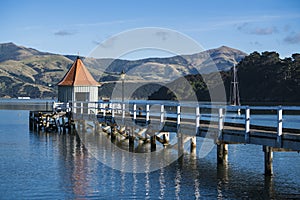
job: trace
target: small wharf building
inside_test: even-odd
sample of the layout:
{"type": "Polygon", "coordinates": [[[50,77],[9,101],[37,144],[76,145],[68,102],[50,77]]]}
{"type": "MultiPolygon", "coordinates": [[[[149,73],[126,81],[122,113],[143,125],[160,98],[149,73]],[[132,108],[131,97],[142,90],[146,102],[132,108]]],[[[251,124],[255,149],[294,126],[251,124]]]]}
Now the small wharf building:
{"type": "Polygon", "coordinates": [[[94,106],[98,101],[98,88],[100,85],[92,76],[84,65],[80,57],[77,57],[71,67],[60,82],[58,84],[58,103],[54,103],[52,111],[30,111],[29,117],[30,121],[30,128],[34,130],[39,130],[44,129],[45,131],[49,131],[53,130],[66,132],[66,128],[67,129],[71,130],[73,126],[72,113],[91,114],[96,113],[96,107],[94,106]],[[66,105],[75,102],[76,100],[76,104],[72,105],[66,105]],[[73,109],[71,112],[69,109],[71,106],[73,109]],[[60,109],[56,110],[58,105],[60,109]]]}
{"type": "MultiPolygon", "coordinates": [[[[89,114],[95,111],[86,108],[91,107],[87,104],[90,102],[98,102],[98,88],[100,85],[92,76],[88,70],[84,65],[82,61],[79,56],[77,58],[62,80],[58,84],[58,102],[62,102],[64,103],[77,101],[82,103],[77,103],[80,108],[84,107],[85,109],[80,111],[83,113],[89,114]]],[[[76,113],[77,108],[72,111],[76,113]]],[[[77,104],[72,106],[77,107],[77,104]]]]}

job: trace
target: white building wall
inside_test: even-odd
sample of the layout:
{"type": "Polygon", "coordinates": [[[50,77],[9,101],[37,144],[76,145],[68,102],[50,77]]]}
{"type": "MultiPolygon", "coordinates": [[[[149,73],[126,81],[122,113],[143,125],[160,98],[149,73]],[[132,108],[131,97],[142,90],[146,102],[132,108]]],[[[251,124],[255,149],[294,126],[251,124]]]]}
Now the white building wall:
{"type": "MultiPolygon", "coordinates": [[[[98,102],[98,86],[58,86],[58,102],[63,102],[67,103],[68,102],[79,101],[75,99],[75,95],[78,92],[84,92],[89,93],[89,95],[87,101],[92,102],[98,102]]],[[[98,109],[94,108],[96,104],[94,103],[84,104],[87,105],[88,105],[89,109],[88,108],[88,113],[96,113],[98,109]]],[[[76,112],[76,108],[72,111],[76,112]]]]}
{"type": "Polygon", "coordinates": [[[73,87],[69,86],[58,86],[58,102],[64,102],[66,103],[70,101],[73,101],[74,97],[73,96],[73,87]]]}
{"type": "MultiPolygon", "coordinates": [[[[89,99],[86,99],[90,102],[98,102],[98,86],[75,86],[74,89],[73,98],[76,102],[75,96],[76,92],[88,92],[89,94],[89,99]]],[[[89,109],[88,110],[88,114],[92,113],[96,113],[97,111],[97,109],[95,107],[95,103],[89,103],[88,105],[89,109]]]]}

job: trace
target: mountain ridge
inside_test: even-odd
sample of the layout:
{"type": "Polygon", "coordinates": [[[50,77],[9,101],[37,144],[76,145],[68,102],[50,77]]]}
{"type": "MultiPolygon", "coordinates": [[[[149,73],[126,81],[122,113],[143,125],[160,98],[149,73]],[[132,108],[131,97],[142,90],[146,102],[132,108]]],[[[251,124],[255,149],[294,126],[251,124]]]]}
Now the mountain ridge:
{"type": "Polygon", "coordinates": [[[10,42],[6,43],[1,43],[0,46],[0,62],[7,60],[21,60],[31,56],[39,55],[37,56],[44,55],[57,55],[55,54],[46,52],[42,52],[37,50],[33,48],[28,48],[23,46],[19,46],[13,43],[13,42],[10,42]],[[8,54],[6,53],[10,52],[12,53],[8,54]]]}
{"type": "MultiPolygon", "coordinates": [[[[234,64],[238,63],[241,59],[247,55],[243,51],[224,46],[201,52],[191,55],[181,55],[164,58],[148,58],[136,60],[113,59],[107,58],[108,59],[83,58],[84,63],[96,80],[102,81],[114,81],[119,79],[119,73],[124,69],[127,75],[125,80],[138,81],[154,81],[152,82],[170,81],[189,74],[206,73],[212,72],[210,68],[215,62],[217,67],[214,67],[213,70],[228,71],[234,64]],[[196,70],[194,66],[201,66],[200,70],[196,70]]],[[[8,97],[29,96],[32,98],[56,98],[57,92],[55,85],[59,82],[70,67],[74,59],[78,56],[72,55],[63,55],[39,51],[35,49],[17,45],[11,42],[0,44],[0,85],[2,86],[0,90],[0,97],[8,97]]]]}

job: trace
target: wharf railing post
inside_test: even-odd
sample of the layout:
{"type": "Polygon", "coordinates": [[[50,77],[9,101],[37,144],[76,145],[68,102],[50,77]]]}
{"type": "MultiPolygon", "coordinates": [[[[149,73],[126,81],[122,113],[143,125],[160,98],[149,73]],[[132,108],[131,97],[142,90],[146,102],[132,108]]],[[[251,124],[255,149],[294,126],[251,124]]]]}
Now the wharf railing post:
{"type": "Polygon", "coordinates": [[[282,125],[283,121],[283,111],[281,106],[280,106],[277,111],[277,145],[280,149],[282,146],[282,133],[283,123],[282,125]]]}
{"type": "Polygon", "coordinates": [[[116,117],[115,116],[115,107],[113,103],[111,104],[111,108],[112,118],[116,117]]]}
{"type": "Polygon", "coordinates": [[[177,130],[179,130],[181,121],[181,109],[180,105],[177,105],[177,130]]]}
{"type": "Polygon", "coordinates": [[[165,105],[161,104],[160,109],[160,123],[163,124],[164,122],[164,106],[165,105]]]}
{"type": "Polygon", "coordinates": [[[71,102],[67,102],[66,105],[66,111],[68,112],[72,112],[72,107],[71,109],[72,103],[71,102]]]}
{"type": "Polygon", "coordinates": [[[52,102],[52,112],[56,111],[55,110],[55,109],[56,105],[55,107],[56,103],[54,102],[52,102]]]}
{"type": "Polygon", "coordinates": [[[195,116],[196,120],[195,118],[196,122],[195,120],[196,127],[194,128],[196,129],[195,132],[197,136],[199,134],[200,122],[200,108],[201,107],[197,106],[195,112],[195,116]]]}
{"type": "Polygon", "coordinates": [[[150,108],[149,104],[146,104],[146,124],[148,125],[149,124],[150,116],[150,108]]]}
{"type": "Polygon", "coordinates": [[[223,140],[223,134],[222,134],[224,126],[223,125],[224,117],[223,112],[223,108],[219,108],[218,111],[218,129],[219,131],[218,136],[218,140],[223,140]]]}
{"type": "Polygon", "coordinates": [[[218,130],[219,130],[217,146],[217,160],[218,164],[223,164],[223,165],[227,164],[228,158],[228,144],[223,143],[223,134],[222,134],[224,126],[224,119],[223,108],[219,108],[218,111],[218,130]]]}
{"type": "Polygon", "coordinates": [[[177,130],[178,146],[178,154],[180,157],[183,153],[184,146],[183,135],[181,132],[180,128],[181,118],[181,109],[180,105],[177,105],[177,130]]]}
{"type": "Polygon", "coordinates": [[[137,112],[137,108],[136,104],[133,104],[133,117],[134,123],[136,120],[137,112]]]}
{"type": "Polygon", "coordinates": [[[250,110],[248,106],[247,106],[245,110],[245,143],[249,143],[250,141],[250,110]]]}
{"type": "Polygon", "coordinates": [[[104,103],[102,107],[102,112],[104,120],[105,120],[106,114],[106,108],[104,103]]]}

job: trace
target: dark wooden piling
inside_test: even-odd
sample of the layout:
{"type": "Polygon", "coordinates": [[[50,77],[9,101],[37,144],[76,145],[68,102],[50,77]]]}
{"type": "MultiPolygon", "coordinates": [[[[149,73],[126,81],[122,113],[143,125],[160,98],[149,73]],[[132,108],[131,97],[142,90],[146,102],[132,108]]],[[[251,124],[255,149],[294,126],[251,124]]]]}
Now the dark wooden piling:
{"type": "Polygon", "coordinates": [[[217,145],[217,160],[218,164],[227,164],[228,160],[228,144],[222,143],[218,144],[217,145]]]}
{"type": "Polygon", "coordinates": [[[154,135],[150,137],[151,147],[151,151],[153,151],[151,152],[156,151],[156,135],[154,135]]]}
{"type": "Polygon", "coordinates": [[[133,135],[133,129],[131,128],[127,131],[129,131],[128,137],[129,141],[129,150],[130,152],[134,152],[134,143],[135,137],[133,135]]]}
{"type": "Polygon", "coordinates": [[[117,134],[117,129],[115,125],[111,125],[111,142],[114,142],[116,140],[117,134]]]}
{"type": "Polygon", "coordinates": [[[265,175],[270,176],[274,175],[273,174],[273,148],[268,146],[263,146],[264,156],[264,161],[265,171],[265,175]]]}
{"type": "Polygon", "coordinates": [[[195,155],[196,151],[196,136],[192,136],[194,137],[191,137],[190,141],[191,141],[190,147],[192,147],[190,149],[192,154],[193,152],[195,155]]]}

